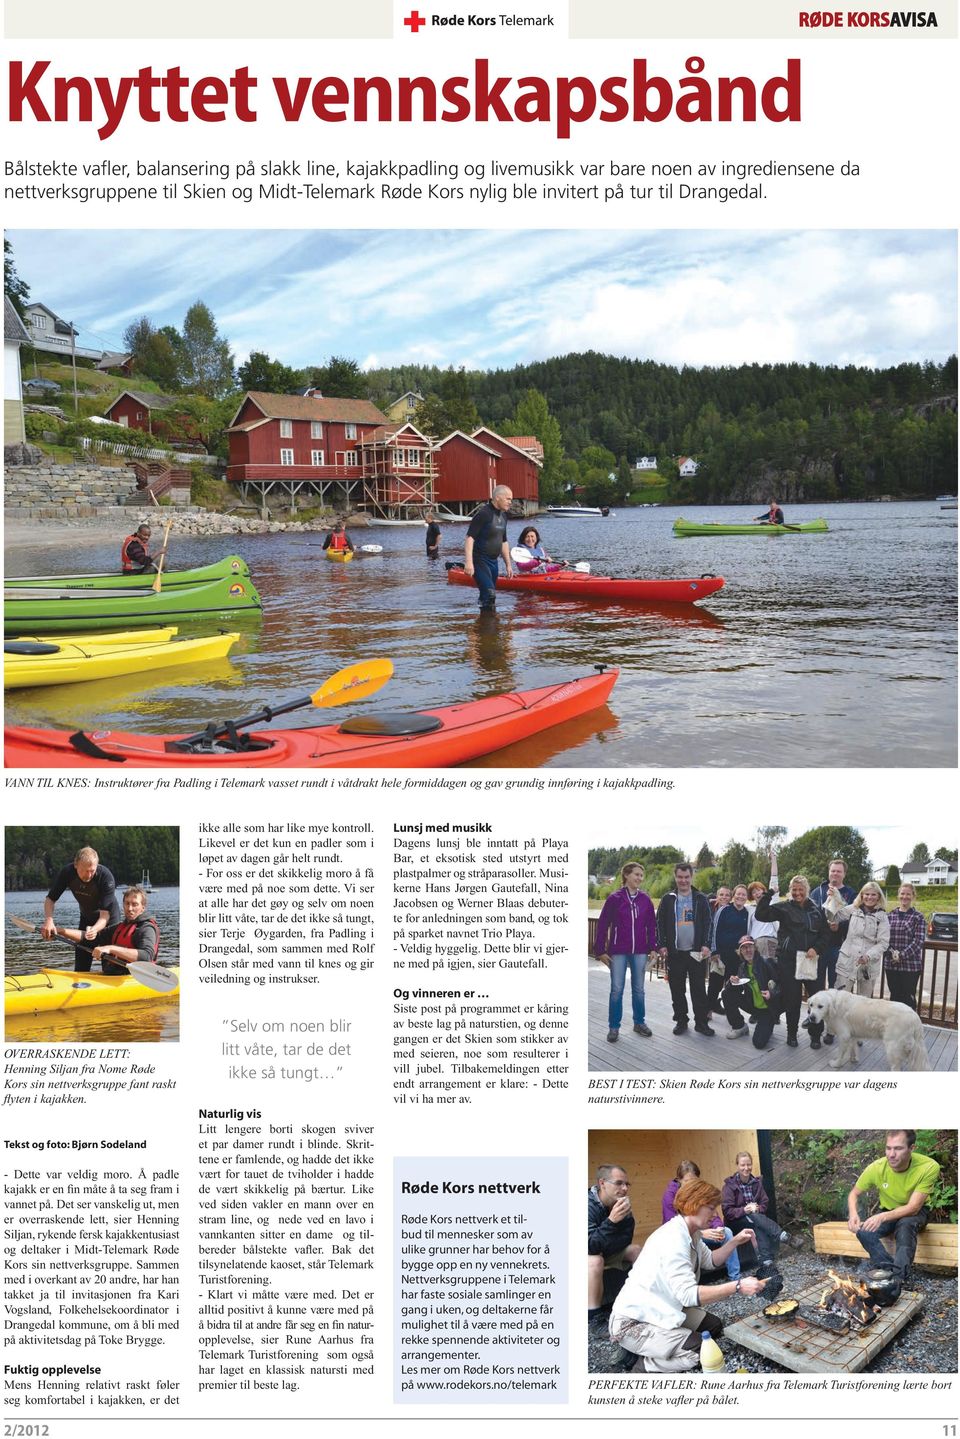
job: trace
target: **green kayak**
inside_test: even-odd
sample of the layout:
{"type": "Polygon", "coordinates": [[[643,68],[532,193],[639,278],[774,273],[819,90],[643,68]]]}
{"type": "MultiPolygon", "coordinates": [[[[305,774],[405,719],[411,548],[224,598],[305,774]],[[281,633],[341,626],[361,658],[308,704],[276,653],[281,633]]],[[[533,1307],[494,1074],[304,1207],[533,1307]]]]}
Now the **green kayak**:
{"type": "Polygon", "coordinates": [[[829,530],[826,520],[821,518],[796,524],[773,525],[757,522],[747,523],[700,522],[690,521],[680,518],[674,521],[673,529],[676,537],[719,535],[759,535],[809,533],[824,533],[829,530]]]}
{"type": "Polygon", "coordinates": [[[211,579],[204,583],[167,587],[166,576],[159,594],[147,586],[87,589],[60,585],[6,588],[4,596],[4,630],[6,635],[55,633],[60,634],[149,626],[194,618],[232,619],[238,611],[259,611],[262,607],[260,597],[248,574],[211,579]]]}
{"type": "MultiPolygon", "coordinates": [[[[140,589],[152,586],[153,574],[124,575],[118,574],[92,574],[5,578],[5,590],[38,588],[98,590],[140,589]]],[[[250,572],[246,562],[238,555],[230,555],[213,564],[186,570],[162,570],[162,589],[190,587],[216,580],[238,578],[249,579],[250,572]]]]}

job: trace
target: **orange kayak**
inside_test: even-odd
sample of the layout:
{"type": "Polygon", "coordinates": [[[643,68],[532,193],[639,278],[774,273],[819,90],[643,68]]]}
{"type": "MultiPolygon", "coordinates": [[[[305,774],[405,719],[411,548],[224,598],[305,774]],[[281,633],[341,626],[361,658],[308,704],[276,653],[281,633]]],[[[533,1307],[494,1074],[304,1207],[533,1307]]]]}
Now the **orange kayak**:
{"type": "Polygon", "coordinates": [[[5,767],[21,769],[120,767],[217,769],[314,768],[441,768],[466,763],[605,705],[620,671],[598,667],[598,673],[524,692],[510,693],[425,711],[361,714],[340,724],[289,730],[256,731],[243,735],[244,747],[240,750],[217,746],[213,752],[178,748],[178,737],[104,730],[77,733],[26,727],[8,727],[5,732],[5,767]]]}

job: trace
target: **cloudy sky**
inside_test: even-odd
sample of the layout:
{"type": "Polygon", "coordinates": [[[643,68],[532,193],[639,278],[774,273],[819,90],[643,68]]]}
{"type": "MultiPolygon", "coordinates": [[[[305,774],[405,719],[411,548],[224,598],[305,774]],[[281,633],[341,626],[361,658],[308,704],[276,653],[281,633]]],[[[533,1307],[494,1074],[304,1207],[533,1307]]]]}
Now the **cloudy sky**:
{"type": "Polygon", "coordinates": [[[31,296],[78,326],[83,343],[119,350],[126,325],[145,313],[156,325],[181,323],[186,308],[198,298],[210,305],[239,362],[255,348],[296,367],[340,354],[353,357],[365,368],[410,361],[490,369],[587,349],[690,366],[792,361],[883,366],[924,359],[942,360],[956,350],[956,242],[949,231],[344,231],[49,231],[10,231],[18,273],[31,286],[31,296]]]}

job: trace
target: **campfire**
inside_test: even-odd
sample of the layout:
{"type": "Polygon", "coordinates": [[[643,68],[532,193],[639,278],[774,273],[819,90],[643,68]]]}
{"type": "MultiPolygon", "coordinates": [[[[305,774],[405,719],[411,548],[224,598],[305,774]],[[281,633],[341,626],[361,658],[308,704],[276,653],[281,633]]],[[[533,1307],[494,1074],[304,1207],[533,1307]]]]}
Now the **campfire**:
{"type": "Polygon", "coordinates": [[[832,1270],[828,1270],[828,1274],[834,1285],[833,1289],[824,1288],[820,1301],[820,1308],[856,1322],[861,1325],[866,1325],[874,1321],[880,1312],[880,1307],[872,1302],[866,1285],[841,1276],[832,1270]]]}

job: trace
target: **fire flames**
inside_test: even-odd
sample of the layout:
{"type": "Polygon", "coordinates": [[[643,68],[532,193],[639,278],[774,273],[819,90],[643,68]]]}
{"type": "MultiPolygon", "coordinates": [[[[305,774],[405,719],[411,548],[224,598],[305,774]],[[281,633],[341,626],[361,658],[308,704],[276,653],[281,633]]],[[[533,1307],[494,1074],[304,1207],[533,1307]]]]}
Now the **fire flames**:
{"type": "Polygon", "coordinates": [[[867,1324],[873,1321],[879,1312],[879,1307],[871,1302],[866,1285],[841,1276],[832,1270],[828,1270],[828,1274],[834,1285],[833,1289],[825,1288],[820,1299],[820,1308],[853,1319],[861,1324],[867,1324]]]}

